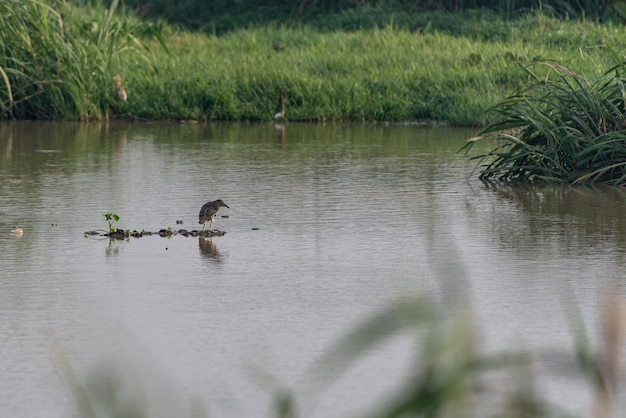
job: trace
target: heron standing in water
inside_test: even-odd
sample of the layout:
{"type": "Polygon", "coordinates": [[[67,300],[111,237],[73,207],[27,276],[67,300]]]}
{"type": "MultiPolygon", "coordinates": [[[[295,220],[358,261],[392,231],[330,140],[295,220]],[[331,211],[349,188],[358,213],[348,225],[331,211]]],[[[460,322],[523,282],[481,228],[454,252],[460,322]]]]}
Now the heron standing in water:
{"type": "Polygon", "coordinates": [[[117,74],[113,78],[117,83],[116,87],[117,87],[118,98],[122,101],[125,102],[127,101],[127,93],[123,86],[122,87],[122,82],[121,75],[117,74]]]}
{"type": "Polygon", "coordinates": [[[221,207],[230,208],[220,199],[205,203],[202,207],[199,213],[199,223],[203,225],[203,232],[205,228],[205,223],[208,221],[210,224],[209,229],[210,231],[212,227],[212,223],[218,212],[221,207]]]}
{"type": "Polygon", "coordinates": [[[285,103],[282,89],[280,89],[279,92],[279,99],[277,107],[275,112],[274,119],[277,120],[281,119],[288,120],[285,116],[285,103]]]}

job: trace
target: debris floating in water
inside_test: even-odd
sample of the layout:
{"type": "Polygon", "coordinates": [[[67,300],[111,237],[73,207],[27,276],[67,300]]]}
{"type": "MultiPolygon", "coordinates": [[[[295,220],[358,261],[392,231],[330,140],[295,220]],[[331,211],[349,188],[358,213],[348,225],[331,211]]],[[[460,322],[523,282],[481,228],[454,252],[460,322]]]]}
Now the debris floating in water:
{"type": "Polygon", "coordinates": [[[140,238],[146,236],[157,235],[163,237],[172,237],[176,235],[181,235],[187,237],[192,236],[207,237],[222,236],[226,234],[226,231],[214,230],[190,230],[182,229],[176,230],[169,228],[163,229],[156,232],[147,231],[127,230],[118,229],[110,232],[98,231],[85,231],[85,237],[92,236],[107,237],[111,239],[116,239],[121,240],[131,238],[140,238]]]}
{"type": "Polygon", "coordinates": [[[15,227],[15,228],[10,231],[11,235],[18,237],[22,237],[23,235],[23,230],[24,229],[15,227]]]}

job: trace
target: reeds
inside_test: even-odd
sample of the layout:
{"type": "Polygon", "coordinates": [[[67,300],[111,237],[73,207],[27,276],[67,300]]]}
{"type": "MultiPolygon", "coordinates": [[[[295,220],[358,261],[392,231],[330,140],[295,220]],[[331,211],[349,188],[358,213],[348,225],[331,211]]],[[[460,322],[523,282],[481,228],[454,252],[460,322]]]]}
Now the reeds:
{"type": "Polygon", "coordinates": [[[493,150],[474,158],[479,158],[480,179],[485,182],[525,183],[538,182],[595,185],[608,184],[618,186],[626,186],[626,94],[625,81],[620,74],[625,68],[620,64],[595,80],[591,81],[563,66],[549,62],[536,62],[524,67],[531,81],[529,85],[501,102],[494,109],[496,116],[465,146],[468,151],[476,140],[497,136],[493,150]]]}
{"type": "Polygon", "coordinates": [[[2,79],[0,91],[0,117],[12,119],[69,119],[80,120],[101,119],[106,116],[110,107],[115,104],[115,95],[111,87],[111,78],[122,54],[130,52],[138,53],[144,61],[149,61],[143,44],[137,34],[144,34],[149,25],[138,23],[131,26],[125,21],[114,20],[119,0],[112,1],[108,9],[96,8],[103,13],[92,19],[84,13],[79,17],[65,0],[59,0],[52,5],[46,2],[34,0],[7,0],[0,3],[0,75],[2,79]]]}

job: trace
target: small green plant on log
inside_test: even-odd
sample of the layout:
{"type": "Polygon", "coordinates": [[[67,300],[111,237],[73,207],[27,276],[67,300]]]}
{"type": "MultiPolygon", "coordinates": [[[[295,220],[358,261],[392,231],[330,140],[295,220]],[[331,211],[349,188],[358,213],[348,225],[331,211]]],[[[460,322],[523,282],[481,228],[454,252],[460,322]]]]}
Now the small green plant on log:
{"type": "Polygon", "coordinates": [[[119,221],[120,217],[117,214],[108,212],[110,213],[103,214],[107,222],[109,227],[108,230],[110,233],[115,232],[117,228],[116,228],[115,224],[119,221]]]}
{"type": "Polygon", "coordinates": [[[522,89],[498,104],[493,110],[497,114],[463,149],[469,151],[477,140],[496,137],[494,148],[487,153],[473,157],[479,160],[476,169],[480,170],[479,178],[486,183],[553,183],[626,186],[626,79],[621,75],[626,69],[623,64],[613,67],[597,80],[591,81],[561,65],[548,62],[534,62],[524,67],[532,81],[530,85],[522,89]]]}

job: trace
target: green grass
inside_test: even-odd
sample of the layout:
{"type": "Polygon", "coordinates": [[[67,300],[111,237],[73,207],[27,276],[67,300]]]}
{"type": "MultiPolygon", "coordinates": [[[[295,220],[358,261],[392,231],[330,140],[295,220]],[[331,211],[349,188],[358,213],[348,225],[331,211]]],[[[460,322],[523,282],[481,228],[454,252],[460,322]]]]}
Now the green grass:
{"type": "MultiPolygon", "coordinates": [[[[428,27],[461,33],[474,23],[471,19],[450,19],[450,15],[478,13],[488,20],[496,13],[509,18],[538,9],[555,17],[566,18],[585,18],[598,21],[614,21],[626,15],[623,10],[626,5],[624,0],[607,1],[587,0],[568,1],[560,0],[403,0],[325,0],[303,1],[251,0],[214,0],[207,2],[192,0],[177,2],[166,0],[125,0],[125,4],[147,18],[165,19],[173,24],[190,29],[221,35],[227,32],[255,25],[279,24],[294,27],[306,25],[322,30],[353,30],[370,29],[391,24],[412,30],[428,27]]],[[[498,30],[498,24],[480,28],[481,34],[491,34],[498,30]]]]}
{"type": "Polygon", "coordinates": [[[137,34],[144,36],[151,33],[156,34],[149,25],[127,19],[117,11],[118,0],[112,1],[109,9],[100,8],[97,18],[89,15],[89,9],[73,9],[62,0],[52,5],[34,0],[7,0],[0,3],[0,31],[3,35],[0,44],[0,74],[2,80],[0,91],[0,116],[6,119],[62,119],[85,120],[106,118],[111,107],[115,106],[115,92],[109,88],[113,71],[128,54],[148,61],[144,44],[138,40],[137,34]]]}
{"type": "Polygon", "coordinates": [[[536,63],[526,69],[534,81],[499,104],[495,109],[497,115],[479,132],[479,136],[468,144],[468,149],[479,139],[496,135],[496,145],[491,151],[479,156],[480,179],[486,182],[525,183],[534,182],[626,186],[626,81],[623,77],[624,65],[617,66],[606,74],[592,81],[562,66],[551,63],[536,63]]]}
{"type": "Polygon", "coordinates": [[[274,25],[241,29],[219,36],[181,31],[164,24],[147,24],[120,9],[115,0],[107,10],[100,6],[73,7],[61,0],[55,9],[33,0],[9,0],[3,3],[0,30],[9,35],[0,40],[0,118],[94,120],[111,118],[152,119],[242,120],[263,121],[272,118],[279,87],[285,91],[287,118],[291,121],[402,121],[431,120],[446,121],[455,126],[481,126],[488,122],[487,110],[528,82],[528,75],[518,64],[537,59],[553,59],[588,77],[596,77],[621,60],[626,38],[626,30],[620,26],[584,21],[564,21],[532,13],[511,22],[490,13],[440,14],[438,20],[448,19],[449,24],[412,30],[389,25],[368,30],[334,31],[274,25]],[[124,103],[118,101],[112,76],[121,73],[129,99],[124,103]],[[279,53],[272,49],[274,41],[283,46],[279,53]]]}
{"type": "Polygon", "coordinates": [[[285,91],[289,121],[382,121],[445,120],[456,126],[478,126],[487,122],[486,110],[528,81],[527,75],[517,64],[539,58],[554,58],[589,74],[599,74],[615,63],[615,58],[599,46],[603,40],[622,45],[623,30],[586,22],[561,22],[536,16],[523,22],[523,29],[512,29],[507,41],[483,40],[467,36],[455,36],[437,31],[417,33],[388,26],[368,31],[320,33],[309,28],[289,29],[282,27],[268,27],[239,30],[220,37],[173,32],[165,36],[171,55],[157,54],[158,72],[154,75],[127,62],[127,89],[132,97],[121,116],[152,119],[249,120],[269,120],[273,114],[279,87],[285,91]],[[276,41],[284,48],[278,54],[270,47],[276,41]]]}

